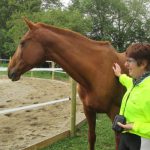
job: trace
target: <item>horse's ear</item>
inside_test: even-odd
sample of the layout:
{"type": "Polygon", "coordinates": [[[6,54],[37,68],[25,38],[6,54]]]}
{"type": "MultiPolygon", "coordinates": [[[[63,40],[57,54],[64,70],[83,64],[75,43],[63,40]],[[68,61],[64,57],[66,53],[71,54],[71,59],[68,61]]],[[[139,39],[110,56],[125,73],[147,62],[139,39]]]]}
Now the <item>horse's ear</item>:
{"type": "Polygon", "coordinates": [[[34,23],[30,21],[25,17],[23,18],[26,23],[28,26],[30,30],[34,30],[38,28],[37,27],[34,23]]]}

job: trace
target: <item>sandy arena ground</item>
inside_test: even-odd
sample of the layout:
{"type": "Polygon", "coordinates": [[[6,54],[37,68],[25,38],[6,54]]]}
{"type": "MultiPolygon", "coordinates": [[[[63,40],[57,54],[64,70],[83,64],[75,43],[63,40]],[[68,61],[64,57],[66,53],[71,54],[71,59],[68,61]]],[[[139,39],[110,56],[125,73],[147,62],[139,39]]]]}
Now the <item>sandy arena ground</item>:
{"type": "MultiPolygon", "coordinates": [[[[29,110],[23,110],[7,114],[0,114],[0,150],[21,150],[29,146],[37,143],[46,139],[54,136],[70,128],[70,101],[65,101],[67,102],[63,102],[51,105],[36,108],[29,110]]],[[[26,78],[22,78],[20,81],[14,82],[11,81],[5,77],[0,79],[0,111],[8,109],[13,108],[31,105],[60,99],[69,97],[71,94],[71,86],[69,83],[65,83],[60,81],[44,79],[26,78]]],[[[77,100],[77,122],[81,121],[85,117],[82,108],[81,100],[77,100]]]]}

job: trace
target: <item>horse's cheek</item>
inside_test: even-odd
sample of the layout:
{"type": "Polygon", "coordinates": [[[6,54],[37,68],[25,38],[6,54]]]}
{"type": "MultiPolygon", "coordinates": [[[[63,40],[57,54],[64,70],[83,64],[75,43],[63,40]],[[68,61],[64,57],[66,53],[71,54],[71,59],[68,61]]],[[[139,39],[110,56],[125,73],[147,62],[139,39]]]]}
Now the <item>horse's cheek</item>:
{"type": "Polygon", "coordinates": [[[36,48],[38,47],[33,47],[29,49],[25,51],[24,50],[23,58],[25,61],[26,62],[31,65],[35,65],[39,63],[43,60],[44,54],[44,52],[42,48],[40,47],[36,48]]]}
{"type": "Polygon", "coordinates": [[[32,56],[34,56],[35,63],[38,62],[36,63],[40,63],[43,59],[45,55],[45,53],[42,48],[37,49],[33,50],[37,52],[34,53],[36,54],[32,56]]]}

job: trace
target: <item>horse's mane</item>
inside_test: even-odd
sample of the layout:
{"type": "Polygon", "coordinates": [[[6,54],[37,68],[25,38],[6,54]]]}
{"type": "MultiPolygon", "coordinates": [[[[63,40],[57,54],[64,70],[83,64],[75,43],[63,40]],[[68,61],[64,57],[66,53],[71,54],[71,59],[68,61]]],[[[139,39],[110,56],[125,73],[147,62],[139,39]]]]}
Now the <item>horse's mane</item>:
{"type": "Polygon", "coordinates": [[[96,43],[101,45],[112,46],[110,42],[108,41],[97,41],[90,39],[85,36],[84,36],[81,34],[68,29],[59,28],[51,25],[49,25],[42,23],[37,23],[36,25],[39,27],[45,28],[59,34],[68,35],[74,37],[80,38],[82,40],[88,40],[95,43],[96,45],[96,43]]]}

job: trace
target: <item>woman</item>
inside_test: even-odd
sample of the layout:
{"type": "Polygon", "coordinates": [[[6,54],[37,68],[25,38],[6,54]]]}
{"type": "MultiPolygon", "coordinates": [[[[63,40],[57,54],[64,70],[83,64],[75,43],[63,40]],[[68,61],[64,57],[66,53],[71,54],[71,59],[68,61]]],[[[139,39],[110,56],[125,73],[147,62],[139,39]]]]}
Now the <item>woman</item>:
{"type": "Polygon", "coordinates": [[[125,65],[127,68],[129,72],[129,78],[126,74],[121,74],[121,70],[120,66],[116,63],[114,64],[113,69],[116,76],[119,77],[119,80],[122,85],[126,87],[127,90],[122,100],[122,102],[120,110],[120,115],[124,115],[126,119],[126,124],[122,124],[118,122],[118,125],[124,129],[125,130],[121,133],[121,137],[119,145],[119,150],[150,150],[150,44],[146,43],[135,43],[137,44],[130,45],[126,52],[127,58],[125,65]]]}

